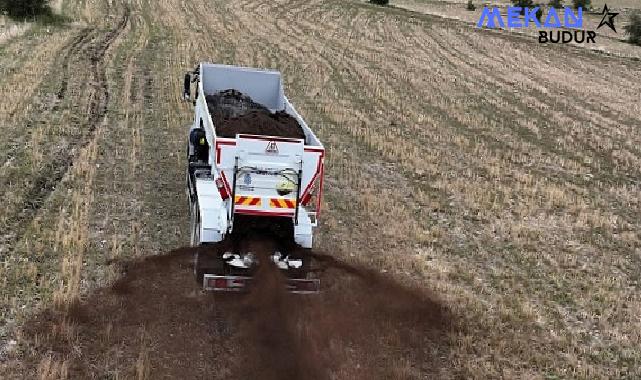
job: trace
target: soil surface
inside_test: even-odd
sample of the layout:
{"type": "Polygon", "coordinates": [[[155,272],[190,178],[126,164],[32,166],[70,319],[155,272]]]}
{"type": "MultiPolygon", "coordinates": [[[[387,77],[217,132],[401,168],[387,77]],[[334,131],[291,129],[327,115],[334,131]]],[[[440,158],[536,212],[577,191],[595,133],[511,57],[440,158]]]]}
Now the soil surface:
{"type": "Polygon", "coordinates": [[[146,378],[316,379],[343,378],[369,379],[403,378],[397,371],[405,360],[420,364],[422,373],[437,373],[440,358],[447,349],[446,336],[452,325],[448,310],[432,295],[422,290],[407,288],[373,271],[344,263],[326,255],[314,255],[324,291],[319,294],[304,296],[285,292],[281,272],[269,264],[259,267],[252,290],[244,294],[209,293],[201,291],[192,274],[192,258],[195,248],[182,248],[164,255],[122,264],[124,277],[109,288],[100,289],[88,298],[66,310],[48,310],[28,323],[24,331],[25,338],[39,343],[23,362],[34,369],[46,354],[66,362],[69,367],[69,378],[110,378],[114,376],[146,378]]]}
{"type": "Polygon", "coordinates": [[[237,91],[229,89],[213,95],[206,95],[206,100],[216,128],[217,135],[221,137],[235,138],[237,134],[250,134],[305,139],[304,131],[295,118],[283,111],[272,113],[265,107],[255,102],[249,97],[237,91]]]}

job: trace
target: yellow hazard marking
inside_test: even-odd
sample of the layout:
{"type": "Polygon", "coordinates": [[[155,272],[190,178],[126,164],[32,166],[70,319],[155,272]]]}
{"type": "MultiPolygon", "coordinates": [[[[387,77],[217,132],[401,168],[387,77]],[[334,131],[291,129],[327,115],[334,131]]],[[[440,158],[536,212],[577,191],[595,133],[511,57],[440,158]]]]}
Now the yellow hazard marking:
{"type": "Polygon", "coordinates": [[[280,208],[293,209],[296,207],[295,202],[294,200],[277,198],[274,198],[270,199],[270,207],[275,208],[280,208]]]}
{"type": "Polygon", "coordinates": [[[261,198],[257,197],[241,196],[236,195],[238,196],[235,196],[235,203],[236,205],[247,206],[261,206],[262,200],[261,202],[261,198]]]}

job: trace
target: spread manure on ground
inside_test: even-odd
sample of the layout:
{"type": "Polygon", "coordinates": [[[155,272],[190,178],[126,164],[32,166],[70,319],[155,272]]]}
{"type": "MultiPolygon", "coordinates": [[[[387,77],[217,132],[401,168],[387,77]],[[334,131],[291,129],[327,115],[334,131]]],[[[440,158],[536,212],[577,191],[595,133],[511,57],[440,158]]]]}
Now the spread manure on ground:
{"type": "Polygon", "coordinates": [[[257,272],[251,290],[245,294],[203,292],[192,274],[192,258],[196,248],[181,248],[167,254],[119,264],[123,277],[110,287],[100,289],[66,310],[47,310],[27,324],[23,332],[27,340],[36,343],[26,355],[25,365],[36,368],[47,355],[67,364],[70,378],[104,378],[108,376],[155,378],[308,379],[366,379],[411,377],[412,368],[403,369],[402,362],[420,363],[419,373],[438,373],[439,358],[446,356],[448,334],[452,329],[450,313],[435,296],[423,290],[403,286],[373,270],[346,263],[326,254],[313,254],[323,290],[320,294],[306,296],[287,293],[281,272],[272,265],[262,265],[257,272]]]}

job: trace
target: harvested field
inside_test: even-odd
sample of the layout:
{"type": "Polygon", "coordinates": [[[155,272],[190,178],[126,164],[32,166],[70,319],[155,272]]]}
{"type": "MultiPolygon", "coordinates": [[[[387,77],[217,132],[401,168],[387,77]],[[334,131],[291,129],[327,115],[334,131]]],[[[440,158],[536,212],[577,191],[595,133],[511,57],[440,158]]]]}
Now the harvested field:
{"type": "Polygon", "coordinates": [[[72,21],[62,26],[35,25],[3,42],[0,59],[0,198],[0,378],[121,377],[152,378],[164,370],[168,377],[243,378],[261,369],[266,375],[352,379],[494,378],[633,379],[641,377],[641,217],[641,104],[641,68],[637,60],[600,54],[570,46],[541,46],[531,37],[476,29],[465,22],[354,1],[169,0],[141,1],[63,0],[59,7],[72,21]],[[237,299],[199,293],[191,277],[187,250],[162,256],[189,241],[188,212],[184,194],[184,149],[194,110],[180,99],[183,75],[201,60],[282,70],[287,95],[326,147],[326,198],[315,248],[355,268],[386,274],[381,287],[346,270],[331,268],[324,274],[322,297],[293,300],[272,288],[237,299]],[[428,310],[444,310],[444,327],[416,319],[428,310]],[[284,350],[290,360],[272,357],[270,348],[293,344],[298,350],[284,350]],[[97,310],[123,321],[119,304],[132,319],[112,325],[97,310]],[[121,278],[135,285],[119,294],[112,286],[121,278]],[[132,261],[128,276],[116,263],[132,261]],[[308,349],[324,353],[310,363],[308,349]],[[193,319],[181,318],[180,310],[188,310],[193,319]],[[417,303],[412,289],[422,289],[417,303]],[[393,310],[399,297],[401,316],[393,310]],[[152,255],[146,266],[135,263],[152,255]],[[378,313],[384,320],[367,319],[378,313]]]}
{"type": "Polygon", "coordinates": [[[229,90],[206,96],[207,104],[215,126],[217,135],[221,137],[235,138],[237,134],[250,134],[305,139],[304,131],[295,118],[283,111],[271,112],[265,107],[252,101],[249,97],[238,92],[229,90]]]}

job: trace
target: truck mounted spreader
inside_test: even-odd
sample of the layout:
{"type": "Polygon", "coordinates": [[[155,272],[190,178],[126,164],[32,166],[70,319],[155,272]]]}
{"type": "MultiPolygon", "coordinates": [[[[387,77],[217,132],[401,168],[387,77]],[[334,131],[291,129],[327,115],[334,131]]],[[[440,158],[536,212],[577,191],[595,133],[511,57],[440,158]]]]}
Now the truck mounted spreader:
{"type": "Polygon", "coordinates": [[[205,290],[226,291],[239,291],[251,284],[252,276],[261,260],[269,260],[281,270],[290,291],[298,293],[313,293],[319,290],[320,283],[309,270],[314,228],[317,226],[321,203],[325,148],[284,94],[281,74],[276,71],[203,63],[185,76],[183,98],[195,106],[194,118],[189,130],[186,178],[191,220],[191,245],[199,248],[194,259],[194,272],[205,290]],[[195,83],[195,95],[191,90],[195,83]]]}

